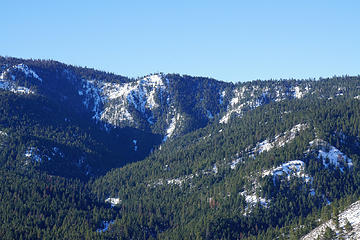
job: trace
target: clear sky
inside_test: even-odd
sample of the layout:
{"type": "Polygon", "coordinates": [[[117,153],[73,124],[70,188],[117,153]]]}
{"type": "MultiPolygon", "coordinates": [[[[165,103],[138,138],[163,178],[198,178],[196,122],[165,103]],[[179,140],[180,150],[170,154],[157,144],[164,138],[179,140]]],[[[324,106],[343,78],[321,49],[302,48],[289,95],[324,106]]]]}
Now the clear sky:
{"type": "Polygon", "coordinates": [[[270,0],[263,1],[191,0],[164,1],[150,0],[99,0],[95,1],[69,0],[52,1],[46,0],[0,0],[0,55],[27,58],[53,59],[70,64],[90,67],[132,77],[141,76],[156,72],[175,73],[212,77],[220,80],[238,82],[258,79],[301,78],[326,77],[336,75],[360,75],[360,1],[333,0],[288,0],[284,1],[270,0]]]}

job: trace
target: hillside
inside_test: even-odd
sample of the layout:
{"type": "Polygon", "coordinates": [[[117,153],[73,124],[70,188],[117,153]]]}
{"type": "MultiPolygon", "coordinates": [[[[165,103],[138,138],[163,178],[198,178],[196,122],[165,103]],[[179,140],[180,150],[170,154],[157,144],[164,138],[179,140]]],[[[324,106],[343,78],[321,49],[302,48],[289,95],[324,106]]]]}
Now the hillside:
{"type": "Polygon", "coordinates": [[[108,130],[119,127],[132,127],[164,135],[164,140],[169,137],[181,135],[205,126],[209,123],[215,121],[226,124],[232,116],[240,116],[247,111],[268,103],[313,97],[328,99],[345,95],[355,96],[359,92],[356,83],[358,77],[349,77],[326,79],[321,81],[309,80],[300,81],[294,80],[266,81],[257,81],[233,84],[217,81],[213,79],[174,74],[155,74],[136,79],[132,79],[91,69],[71,66],[54,61],[36,60],[29,60],[0,57],[0,89],[22,94],[33,95],[40,95],[60,103],[75,111],[85,115],[104,128],[108,130]]]}
{"type": "Polygon", "coordinates": [[[344,211],[339,214],[332,219],[324,223],[315,229],[305,236],[300,239],[307,240],[316,239],[319,237],[325,237],[328,235],[332,236],[332,238],[337,239],[360,239],[360,201],[357,201],[344,211]]]}
{"type": "MultiPolygon", "coordinates": [[[[133,215],[135,223],[139,215],[130,214],[140,207],[147,213],[141,216],[146,219],[143,223],[148,227],[150,232],[160,229],[160,238],[176,239],[201,237],[206,239],[235,238],[254,235],[270,236],[279,235],[278,228],[285,228],[315,214],[324,207],[347,196],[357,195],[359,190],[358,165],[359,141],[357,133],[350,133],[358,127],[351,124],[358,118],[359,103],[355,100],[347,101],[340,100],[329,102],[321,100],[307,103],[290,102],[279,106],[270,104],[245,115],[242,119],[229,125],[216,125],[200,130],[163,145],[161,149],[143,161],[111,172],[95,181],[94,190],[100,200],[112,196],[122,200],[123,215],[133,215]],[[279,108],[293,114],[278,114],[279,108]],[[154,217],[158,222],[150,221],[154,217]],[[323,115],[327,116],[324,122],[323,115]],[[342,128],[342,133],[337,132],[342,128]]],[[[308,227],[312,226],[312,221],[308,220],[308,227]]],[[[117,231],[116,222],[113,229],[117,231]]],[[[122,227],[127,222],[121,222],[122,227]]]]}
{"type": "MultiPolygon", "coordinates": [[[[360,76],[345,76],[326,79],[253,81],[233,84],[206,78],[175,74],[158,73],[134,79],[90,69],[63,64],[55,61],[33,60],[0,57],[0,148],[1,192],[0,209],[3,225],[0,229],[0,237],[6,239],[57,238],[62,235],[70,239],[299,239],[322,223],[328,220],[360,198],[359,162],[360,158],[360,76]]],[[[354,228],[346,236],[357,236],[356,222],[349,220],[354,228]]],[[[348,216],[346,212],[339,215],[340,228],[345,225],[342,216],[348,216]]]]}

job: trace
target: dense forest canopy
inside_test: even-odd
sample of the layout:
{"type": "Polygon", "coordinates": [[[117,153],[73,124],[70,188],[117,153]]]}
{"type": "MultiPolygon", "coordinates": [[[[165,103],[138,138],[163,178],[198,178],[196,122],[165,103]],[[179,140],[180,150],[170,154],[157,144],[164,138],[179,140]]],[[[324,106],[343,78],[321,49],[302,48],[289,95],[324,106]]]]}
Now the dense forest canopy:
{"type": "MultiPolygon", "coordinates": [[[[66,65],[55,61],[33,60],[0,57],[0,218],[0,238],[5,239],[267,239],[298,239],[322,222],[336,217],[341,211],[360,198],[360,168],[360,76],[346,76],[315,80],[282,80],[256,81],[234,84],[217,81],[213,79],[161,73],[133,79],[85,68],[66,65]]],[[[326,236],[331,235],[331,229],[326,232],[326,236]]]]}

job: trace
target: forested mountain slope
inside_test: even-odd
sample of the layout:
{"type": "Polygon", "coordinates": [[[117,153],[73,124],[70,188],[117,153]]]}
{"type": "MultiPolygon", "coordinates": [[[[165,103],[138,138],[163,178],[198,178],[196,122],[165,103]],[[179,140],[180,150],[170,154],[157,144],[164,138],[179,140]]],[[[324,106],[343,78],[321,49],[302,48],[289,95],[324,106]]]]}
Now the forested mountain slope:
{"type": "MultiPolygon", "coordinates": [[[[359,134],[359,100],[341,98],[336,100],[289,101],[281,103],[269,104],[246,114],[242,118],[227,125],[212,125],[163,145],[161,149],[143,161],[114,170],[94,182],[93,189],[100,201],[110,196],[122,199],[122,212],[127,218],[114,224],[108,234],[119,233],[119,227],[124,228],[127,224],[145,226],[149,233],[162,238],[176,239],[190,238],[218,239],[223,238],[232,239],[254,235],[271,238],[281,233],[279,229],[298,224],[299,220],[306,223],[297,234],[301,234],[316,224],[315,218],[324,206],[348,197],[356,199],[359,193],[359,134]]],[[[140,237],[136,230],[122,237],[140,237]]]]}
{"type": "Polygon", "coordinates": [[[153,74],[137,79],[132,79],[91,69],[72,66],[49,60],[28,60],[5,57],[0,57],[0,88],[17,93],[32,95],[42,95],[67,107],[98,123],[100,127],[108,130],[127,126],[163,135],[165,141],[169,137],[179,136],[205,126],[210,122],[216,121],[222,123],[227,123],[232,116],[240,116],[247,111],[271,102],[278,102],[291,99],[298,99],[316,97],[327,99],[345,95],[356,96],[359,92],[357,77],[336,77],[319,81],[311,80],[303,80],[257,81],[233,84],[217,81],[213,79],[174,74],[153,74]]]}
{"type": "Polygon", "coordinates": [[[74,113],[60,104],[38,95],[20,95],[0,90],[0,103],[1,107],[0,122],[0,129],[3,138],[6,143],[1,145],[1,166],[20,169],[27,168],[35,168],[44,170],[48,173],[67,177],[86,178],[103,174],[111,168],[123,166],[127,163],[143,159],[150,151],[161,140],[160,136],[130,128],[117,129],[109,133],[97,128],[95,124],[82,118],[82,116],[74,113]],[[135,145],[134,138],[137,141],[135,145]]]}
{"type": "Polygon", "coordinates": [[[0,230],[0,237],[6,239],[58,238],[63,235],[65,239],[251,239],[298,239],[321,223],[327,221],[338,212],[359,199],[360,115],[360,77],[346,76],[315,80],[280,80],[256,81],[232,84],[207,78],[173,74],[153,74],[137,79],[132,79],[91,69],[72,66],[53,61],[19,59],[0,56],[0,150],[1,192],[0,208],[3,224],[0,230]]]}
{"type": "Polygon", "coordinates": [[[358,201],[354,203],[348,208],[340,213],[335,213],[330,220],[327,221],[316,228],[308,234],[301,238],[301,240],[308,240],[320,238],[335,239],[360,239],[360,201],[358,201]]]}

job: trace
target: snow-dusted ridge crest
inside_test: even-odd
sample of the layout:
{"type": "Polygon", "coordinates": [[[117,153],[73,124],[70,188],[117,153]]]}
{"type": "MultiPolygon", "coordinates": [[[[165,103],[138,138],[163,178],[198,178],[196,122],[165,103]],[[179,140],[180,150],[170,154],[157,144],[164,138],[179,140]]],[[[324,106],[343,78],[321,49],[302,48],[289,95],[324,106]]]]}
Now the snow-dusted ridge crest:
{"type": "MultiPolygon", "coordinates": [[[[229,101],[229,105],[227,106],[227,110],[218,123],[224,124],[228,123],[232,115],[241,117],[243,113],[249,110],[254,109],[265,104],[273,101],[278,102],[282,101],[286,99],[300,99],[304,97],[310,93],[311,89],[308,84],[304,84],[297,83],[292,86],[288,87],[281,86],[280,82],[270,87],[261,87],[256,85],[248,86],[240,86],[234,89],[230,94],[232,97],[229,101]]],[[[222,92],[219,101],[221,105],[226,92],[222,92]]]]}
{"type": "Polygon", "coordinates": [[[25,64],[21,63],[8,68],[0,74],[0,79],[3,80],[7,78],[8,78],[12,80],[15,80],[15,76],[11,74],[15,69],[24,73],[26,77],[31,77],[36,79],[42,82],[42,78],[38,77],[40,76],[28,66],[25,64]]]}
{"type": "Polygon", "coordinates": [[[154,74],[138,80],[126,83],[95,82],[94,80],[83,80],[82,88],[79,92],[79,95],[85,95],[84,105],[92,111],[94,115],[93,118],[98,121],[102,121],[114,127],[119,126],[123,123],[134,123],[134,119],[128,108],[132,107],[144,115],[149,123],[150,124],[154,123],[153,115],[152,111],[159,106],[156,99],[156,95],[165,92],[169,82],[160,74],[154,74]]]}
{"type": "Polygon", "coordinates": [[[25,77],[29,77],[29,76],[34,78],[40,81],[41,82],[42,82],[42,78],[39,77],[38,74],[29,67],[26,65],[22,63],[17,65],[16,65],[11,68],[16,69],[21,71],[27,76],[25,77]]]}
{"type": "Polygon", "coordinates": [[[15,82],[16,78],[14,74],[12,73],[15,71],[21,71],[26,77],[27,78],[31,77],[38,80],[41,84],[42,78],[39,77],[38,74],[25,64],[21,63],[8,68],[3,71],[0,76],[0,89],[2,89],[10,91],[19,94],[34,94],[34,92],[28,88],[24,86],[19,85],[15,82]]]}
{"type": "Polygon", "coordinates": [[[131,82],[123,83],[115,83],[103,82],[92,80],[82,80],[81,89],[78,91],[78,95],[83,97],[83,103],[93,114],[93,119],[99,122],[103,122],[107,128],[128,125],[137,127],[134,114],[130,109],[134,109],[144,117],[149,125],[155,124],[156,120],[153,113],[159,108],[161,104],[166,104],[170,110],[167,114],[167,120],[165,125],[163,142],[175,135],[176,129],[180,126],[183,116],[172,105],[170,95],[168,91],[169,81],[163,74],[154,74],[131,82]],[[162,99],[160,104],[159,100],[162,99]]]}

